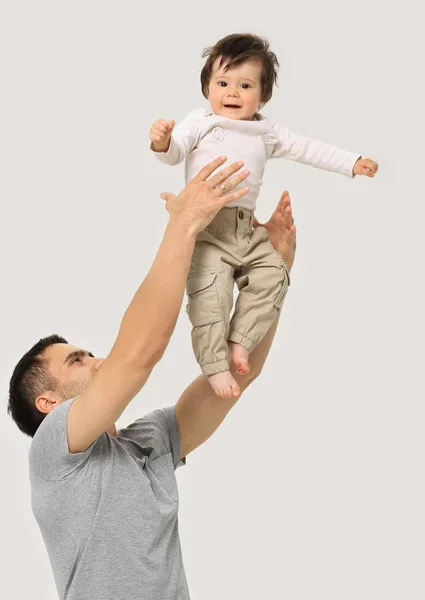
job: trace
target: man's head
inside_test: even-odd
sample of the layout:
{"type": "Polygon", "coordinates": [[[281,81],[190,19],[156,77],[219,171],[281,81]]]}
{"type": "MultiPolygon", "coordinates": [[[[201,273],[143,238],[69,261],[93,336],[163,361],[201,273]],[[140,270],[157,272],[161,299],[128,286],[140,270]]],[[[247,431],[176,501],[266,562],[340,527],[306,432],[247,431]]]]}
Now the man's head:
{"type": "Polygon", "coordinates": [[[15,368],[10,381],[8,411],[21,431],[32,437],[47,414],[64,401],[79,395],[84,390],[103,361],[94,357],[91,353],[69,345],[65,339],[57,335],[53,335],[42,339],[33,346],[21,359],[15,368]]]}
{"type": "Polygon", "coordinates": [[[269,43],[264,39],[252,34],[232,34],[220,40],[213,46],[204,50],[203,57],[207,59],[201,73],[201,83],[203,95],[209,100],[214,113],[228,118],[243,120],[251,120],[259,109],[272,97],[273,87],[277,79],[277,71],[279,64],[275,54],[269,50],[269,43]]]}

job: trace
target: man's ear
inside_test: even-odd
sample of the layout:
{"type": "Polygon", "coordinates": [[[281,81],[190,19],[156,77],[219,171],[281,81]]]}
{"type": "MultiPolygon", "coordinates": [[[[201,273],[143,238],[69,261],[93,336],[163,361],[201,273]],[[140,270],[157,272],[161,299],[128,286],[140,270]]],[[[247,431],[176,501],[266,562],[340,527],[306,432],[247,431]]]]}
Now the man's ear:
{"type": "Polygon", "coordinates": [[[59,399],[55,393],[49,390],[38,396],[35,401],[35,405],[37,409],[43,414],[48,414],[60,403],[59,399]]]}

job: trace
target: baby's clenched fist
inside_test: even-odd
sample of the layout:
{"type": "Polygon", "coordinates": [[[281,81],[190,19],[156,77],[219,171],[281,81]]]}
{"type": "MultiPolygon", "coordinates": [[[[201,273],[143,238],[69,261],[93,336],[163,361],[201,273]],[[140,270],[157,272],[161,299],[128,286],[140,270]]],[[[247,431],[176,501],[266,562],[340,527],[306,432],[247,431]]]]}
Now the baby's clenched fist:
{"type": "Polygon", "coordinates": [[[170,144],[171,135],[175,125],[175,121],[171,120],[167,121],[163,119],[159,119],[151,126],[150,133],[151,147],[154,151],[159,152],[167,152],[169,148],[170,144]]]}
{"type": "Polygon", "coordinates": [[[378,163],[370,158],[364,158],[360,157],[355,164],[353,170],[353,175],[361,175],[369,177],[374,177],[378,170],[378,163]]]}

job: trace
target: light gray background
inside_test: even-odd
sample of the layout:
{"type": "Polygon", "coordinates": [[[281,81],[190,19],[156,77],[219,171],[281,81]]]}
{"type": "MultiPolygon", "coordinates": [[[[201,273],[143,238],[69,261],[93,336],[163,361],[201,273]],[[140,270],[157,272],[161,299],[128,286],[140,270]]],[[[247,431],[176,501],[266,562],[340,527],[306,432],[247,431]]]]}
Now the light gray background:
{"type": "MultiPolygon", "coordinates": [[[[424,276],[423,209],[423,28],[411,1],[392,8],[379,2],[244,3],[61,1],[15,2],[3,3],[0,14],[1,101],[0,164],[1,337],[0,388],[5,408],[10,373],[18,359],[39,337],[55,332],[100,356],[109,353],[124,310],[151,263],[168,218],[158,193],[183,188],[183,166],[171,169],[157,163],[147,148],[149,127],[157,117],[180,119],[192,108],[205,105],[198,83],[202,49],[230,32],[252,31],[267,37],[281,62],[280,86],[263,112],[294,130],[376,159],[381,166],[377,179],[350,179],[284,161],[269,162],[258,211],[260,219],[267,218],[284,188],[291,192],[298,231],[298,254],[280,328],[265,370],[211,441],[188,458],[188,467],[179,471],[181,535],[188,579],[194,600],[279,598],[291,600],[424,599],[424,568],[423,403],[424,276]]],[[[27,460],[29,443],[2,409],[0,414],[1,474],[0,516],[1,594],[6,598],[55,599],[56,595],[47,556],[30,508],[27,460]]],[[[125,412],[119,424],[126,423],[155,408],[172,403],[199,370],[191,353],[189,324],[183,311],[167,353],[142,393],[125,412]]]]}

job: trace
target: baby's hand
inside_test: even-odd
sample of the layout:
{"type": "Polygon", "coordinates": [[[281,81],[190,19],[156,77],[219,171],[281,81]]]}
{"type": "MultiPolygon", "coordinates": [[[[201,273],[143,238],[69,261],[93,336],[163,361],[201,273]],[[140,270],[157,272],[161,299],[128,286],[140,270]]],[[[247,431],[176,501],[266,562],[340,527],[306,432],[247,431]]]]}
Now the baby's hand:
{"type": "Polygon", "coordinates": [[[152,126],[150,130],[150,134],[151,146],[154,151],[159,152],[167,152],[169,148],[170,144],[170,139],[176,122],[172,120],[166,121],[162,119],[158,119],[152,126]]]}
{"type": "Polygon", "coordinates": [[[353,170],[353,175],[362,175],[370,177],[374,177],[378,169],[378,163],[368,158],[359,158],[355,164],[353,170]]]}

